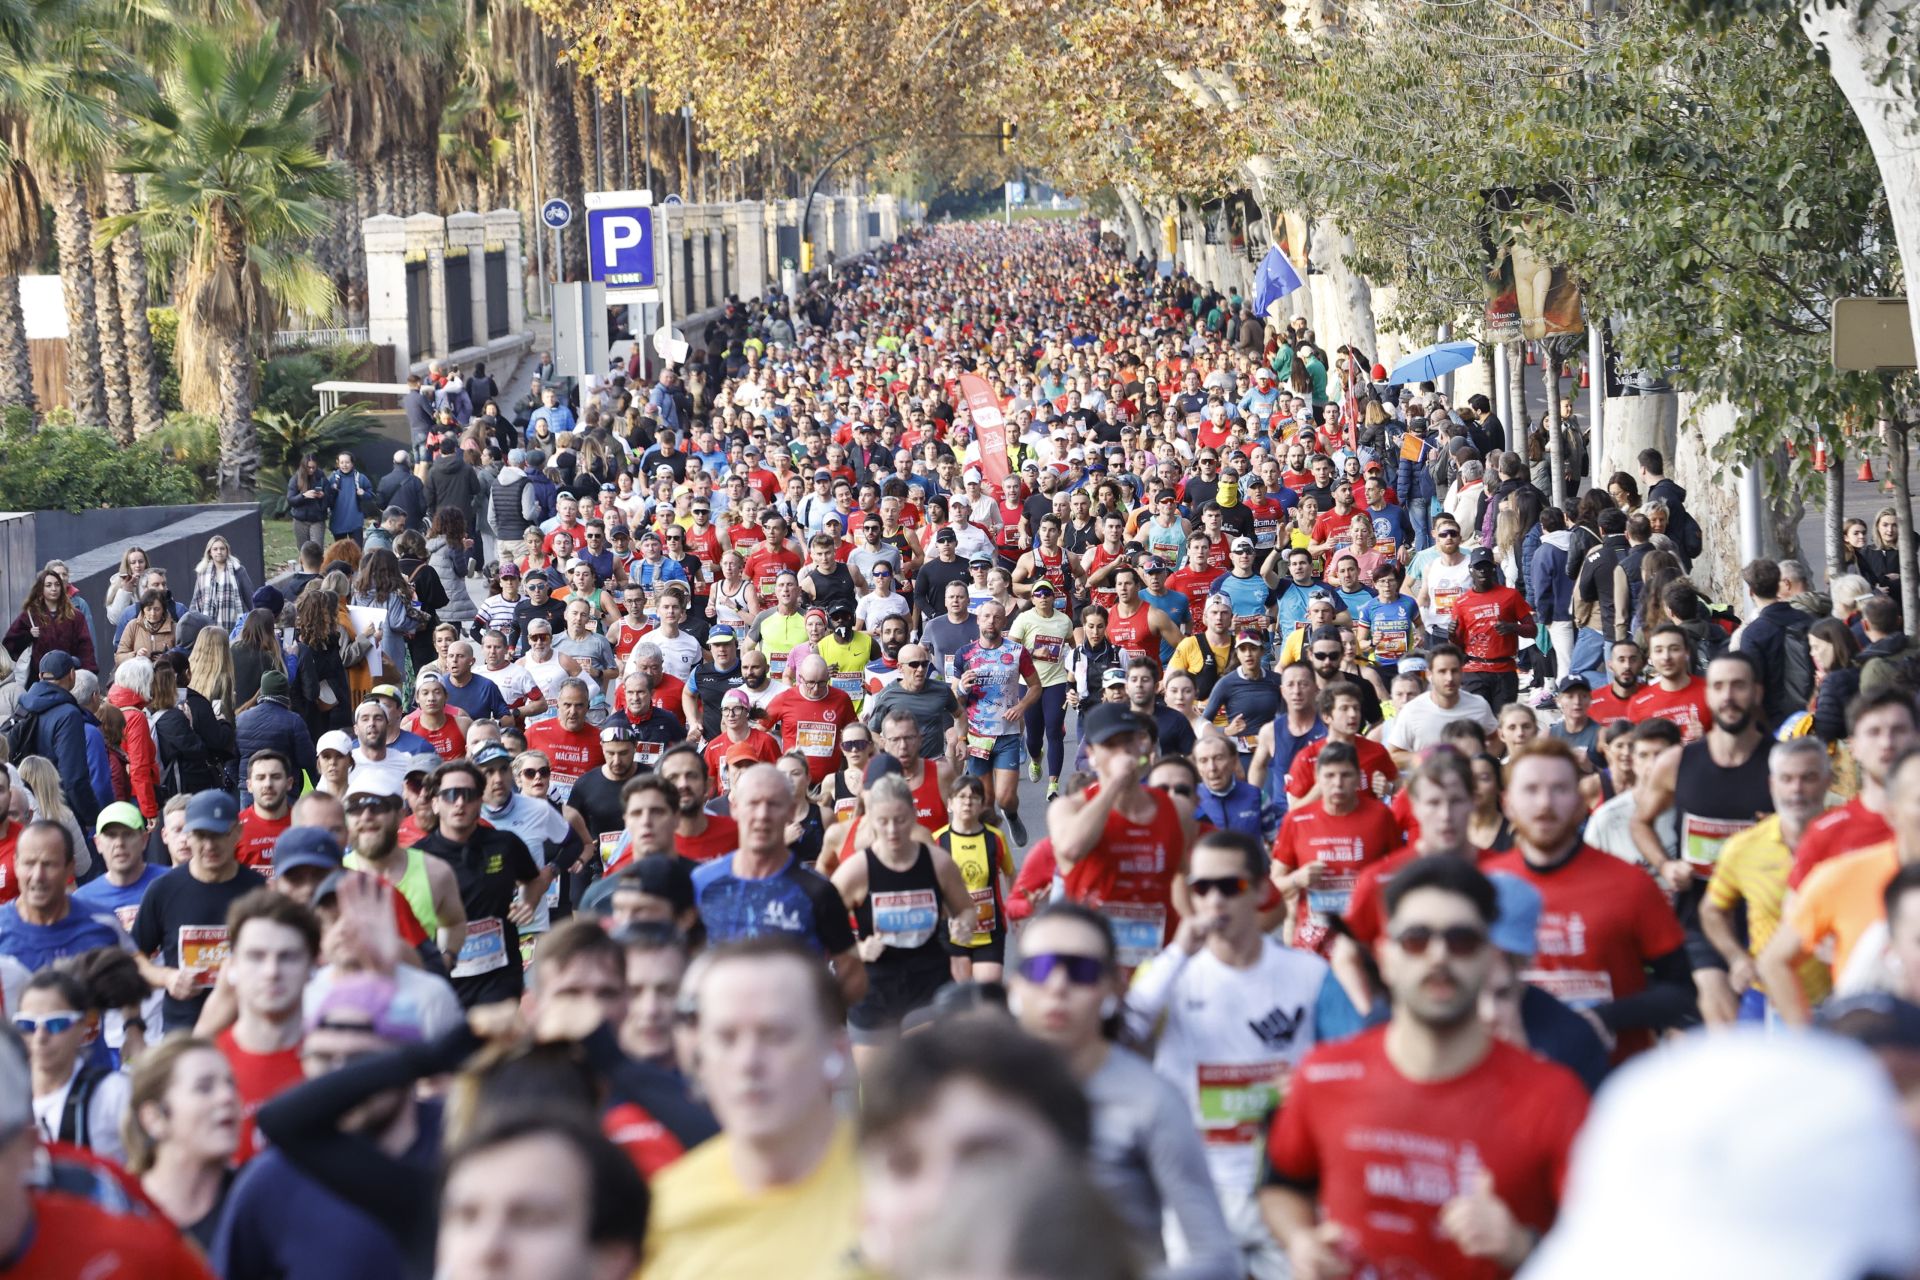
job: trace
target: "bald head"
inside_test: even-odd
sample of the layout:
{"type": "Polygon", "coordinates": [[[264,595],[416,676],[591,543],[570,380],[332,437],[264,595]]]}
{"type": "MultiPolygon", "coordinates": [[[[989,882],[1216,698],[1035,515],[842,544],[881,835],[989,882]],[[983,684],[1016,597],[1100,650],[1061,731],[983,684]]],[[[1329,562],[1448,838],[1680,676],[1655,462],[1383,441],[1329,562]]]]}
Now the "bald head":
{"type": "Polygon", "coordinates": [[[788,857],[786,830],[795,806],[794,789],[785,775],[772,764],[755,764],[734,775],[729,806],[738,827],[740,850],[750,856],[771,859],[788,857]]]}
{"type": "Polygon", "coordinates": [[[825,661],[817,655],[808,655],[799,665],[797,676],[800,681],[807,684],[824,684],[829,678],[829,670],[825,661]]]}

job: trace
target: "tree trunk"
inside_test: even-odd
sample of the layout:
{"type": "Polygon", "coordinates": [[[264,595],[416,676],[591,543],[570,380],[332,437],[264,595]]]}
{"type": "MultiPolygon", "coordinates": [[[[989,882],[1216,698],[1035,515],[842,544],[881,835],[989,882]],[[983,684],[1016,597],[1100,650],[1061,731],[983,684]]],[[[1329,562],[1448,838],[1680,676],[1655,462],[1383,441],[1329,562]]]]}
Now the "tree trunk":
{"type": "Polygon", "coordinates": [[[117,441],[129,445],[135,439],[125,338],[118,298],[117,275],[111,246],[96,247],[90,243],[88,247],[93,260],[102,375],[105,395],[106,425],[117,441]]]}
{"type": "MultiPolygon", "coordinates": [[[[1314,225],[1309,261],[1319,267],[1326,284],[1326,310],[1316,307],[1313,322],[1318,344],[1330,353],[1342,345],[1352,345],[1370,353],[1379,350],[1370,285],[1347,264],[1347,254],[1353,250],[1353,241],[1331,217],[1323,217],[1314,225]]],[[[1323,299],[1315,294],[1316,305],[1323,299]]]]}
{"type": "Polygon", "coordinates": [[[1909,464],[1910,448],[1910,424],[1904,404],[1896,417],[1888,422],[1887,436],[1889,447],[1888,466],[1893,480],[1895,495],[1894,509],[1898,528],[1902,619],[1920,618],[1920,553],[1915,546],[1909,464]]]}
{"type": "Polygon", "coordinates": [[[220,453],[217,478],[221,501],[232,503],[254,501],[260,457],[256,428],[253,421],[252,350],[245,331],[223,334],[218,341],[218,365],[220,404],[220,453]]]}
{"type": "Polygon", "coordinates": [[[1153,262],[1158,263],[1160,255],[1147,223],[1144,209],[1136,193],[1130,188],[1121,185],[1117,191],[1134,242],[1132,246],[1135,255],[1144,254],[1153,262]]]}
{"type": "Polygon", "coordinates": [[[67,339],[68,368],[66,389],[68,406],[79,422],[89,425],[105,425],[105,388],[101,370],[95,287],[90,246],[92,227],[85,183],[71,170],[57,169],[55,180],[55,231],[69,333],[67,339]]]}
{"type": "MultiPolygon", "coordinates": [[[[159,391],[160,376],[148,316],[150,286],[142,233],[136,226],[122,233],[112,245],[122,335],[125,349],[134,436],[138,438],[158,430],[165,422],[159,391]]],[[[137,195],[136,180],[130,175],[109,174],[105,181],[106,208],[110,216],[129,213],[135,209],[137,195]]]]}
{"type": "Polygon", "coordinates": [[[1844,572],[1844,471],[1845,461],[1842,451],[1837,447],[1829,451],[1824,479],[1823,537],[1828,582],[1844,572]]]}
{"type": "Polygon", "coordinates": [[[1549,384],[1546,409],[1551,485],[1550,503],[1555,506],[1565,506],[1565,473],[1566,461],[1563,457],[1561,431],[1560,398],[1551,390],[1557,387],[1563,356],[1549,348],[1547,359],[1547,373],[1549,384]]]}
{"type": "MultiPolygon", "coordinates": [[[[1920,152],[1912,146],[1916,131],[1920,131],[1920,100],[1903,88],[1891,86],[1883,80],[1890,49],[1903,59],[1913,56],[1910,24],[1916,13],[1913,3],[1872,3],[1868,0],[1809,0],[1801,14],[1801,24],[1811,41],[1825,52],[1828,69],[1858,118],[1880,171],[1906,281],[1920,281],[1920,152]]],[[[1909,322],[1920,350],[1920,307],[1910,308],[1909,322]]]]}
{"type": "Polygon", "coordinates": [[[0,406],[25,408],[31,411],[37,408],[32,378],[31,357],[20,296],[18,276],[11,274],[0,274],[0,406]]]}
{"type": "MultiPolygon", "coordinates": [[[[566,78],[572,74],[567,68],[555,67],[549,72],[546,106],[541,125],[543,176],[548,194],[559,195],[578,205],[583,195],[583,156],[572,91],[566,78]]],[[[584,217],[576,217],[560,235],[564,261],[554,278],[561,281],[584,279],[586,274],[586,248],[584,236],[584,217]]]]}
{"type": "Polygon", "coordinates": [[[1516,340],[1509,345],[1508,366],[1511,421],[1507,424],[1509,449],[1525,455],[1528,420],[1526,408],[1525,340],[1516,340]]]}

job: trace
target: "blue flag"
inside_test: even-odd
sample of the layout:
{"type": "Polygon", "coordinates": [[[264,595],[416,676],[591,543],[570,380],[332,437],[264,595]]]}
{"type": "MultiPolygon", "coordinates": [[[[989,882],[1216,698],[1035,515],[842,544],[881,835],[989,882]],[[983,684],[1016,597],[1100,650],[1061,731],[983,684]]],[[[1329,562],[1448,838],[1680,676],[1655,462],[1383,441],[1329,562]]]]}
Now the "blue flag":
{"type": "Polygon", "coordinates": [[[1302,280],[1289,259],[1277,246],[1272,246],[1257,271],[1254,292],[1254,314],[1264,317],[1270,305],[1302,287],[1302,280]]]}

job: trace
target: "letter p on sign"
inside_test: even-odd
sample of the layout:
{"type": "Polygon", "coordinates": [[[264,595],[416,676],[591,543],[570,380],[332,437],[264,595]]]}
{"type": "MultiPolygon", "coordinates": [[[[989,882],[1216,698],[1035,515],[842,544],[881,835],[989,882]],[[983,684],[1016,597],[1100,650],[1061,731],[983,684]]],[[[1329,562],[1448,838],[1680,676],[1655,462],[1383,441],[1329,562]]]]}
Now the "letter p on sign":
{"type": "Polygon", "coordinates": [[[588,237],[590,252],[590,277],[611,286],[649,287],[654,284],[655,272],[653,246],[653,210],[648,207],[626,209],[610,208],[588,210],[588,237]]]}

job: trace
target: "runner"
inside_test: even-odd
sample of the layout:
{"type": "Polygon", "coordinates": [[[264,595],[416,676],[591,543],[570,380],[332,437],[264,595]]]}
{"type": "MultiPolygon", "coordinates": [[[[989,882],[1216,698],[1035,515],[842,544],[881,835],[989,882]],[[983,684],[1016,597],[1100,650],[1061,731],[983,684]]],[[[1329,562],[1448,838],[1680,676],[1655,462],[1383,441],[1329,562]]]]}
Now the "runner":
{"type": "Polygon", "coordinates": [[[988,602],[976,613],[980,637],[957,654],[955,690],[966,707],[966,750],[969,774],[990,778],[995,806],[1005,819],[1015,843],[1024,846],[1029,837],[1019,812],[1018,786],[1023,723],[1027,710],[1041,699],[1041,684],[1034,660],[1024,647],[1004,635],[1005,613],[998,603],[988,602]]]}
{"type": "Polygon", "coordinates": [[[1348,911],[1353,887],[1366,864],[1382,859],[1401,842],[1398,826],[1387,807],[1361,785],[1360,765],[1352,743],[1322,743],[1315,762],[1317,799],[1290,807],[1272,850],[1272,877],[1288,901],[1292,923],[1287,935],[1288,945],[1325,955],[1331,946],[1333,921],[1348,911]]]}
{"type": "Polygon", "coordinates": [[[1670,720],[1681,727],[1683,743],[1692,743],[1703,737],[1713,717],[1705,682],[1692,674],[1692,655],[1688,635],[1679,625],[1667,624],[1654,629],[1648,640],[1649,663],[1654,679],[1633,696],[1627,707],[1626,717],[1637,722],[1656,716],[1670,720]]]}

